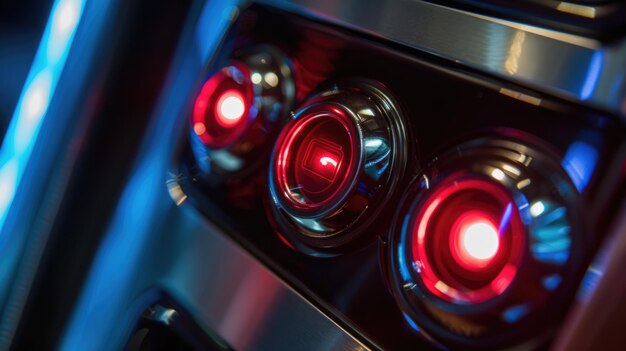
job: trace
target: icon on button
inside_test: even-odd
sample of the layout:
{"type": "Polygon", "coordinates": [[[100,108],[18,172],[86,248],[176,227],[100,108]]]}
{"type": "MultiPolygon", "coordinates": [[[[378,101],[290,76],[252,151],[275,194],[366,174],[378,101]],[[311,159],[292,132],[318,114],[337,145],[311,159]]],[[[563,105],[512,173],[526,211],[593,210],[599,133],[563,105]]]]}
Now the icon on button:
{"type": "Polygon", "coordinates": [[[323,139],[314,139],[309,144],[304,157],[303,167],[308,171],[321,178],[329,182],[333,182],[336,178],[343,156],[342,150],[340,146],[330,141],[323,139]]]}

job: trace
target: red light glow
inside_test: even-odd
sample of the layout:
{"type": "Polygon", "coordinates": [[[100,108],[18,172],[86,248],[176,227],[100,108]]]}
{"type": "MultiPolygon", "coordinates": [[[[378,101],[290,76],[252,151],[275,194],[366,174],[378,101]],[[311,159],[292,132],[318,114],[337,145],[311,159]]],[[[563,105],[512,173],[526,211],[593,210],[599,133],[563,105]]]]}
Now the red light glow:
{"type": "Polygon", "coordinates": [[[253,86],[249,79],[243,78],[249,76],[248,68],[242,64],[238,63],[234,65],[226,67],[213,75],[205,82],[195,101],[192,116],[191,126],[193,131],[205,145],[213,149],[218,149],[230,145],[243,135],[251,121],[249,116],[253,102],[254,95],[253,86]]]}
{"type": "Polygon", "coordinates": [[[453,225],[450,237],[451,241],[451,250],[453,258],[461,265],[465,268],[472,270],[486,268],[498,252],[499,246],[499,237],[498,228],[488,216],[479,212],[472,211],[461,215],[453,225]]]}
{"type": "Polygon", "coordinates": [[[353,169],[358,151],[353,141],[353,137],[357,132],[351,124],[348,117],[339,109],[332,107],[325,108],[320,106],[318,111],[311,113],[296,120],[285,128],[278,144],[275,168],[279,187],[291,205],[300,210],[315,211],[336,201],[343,195],[356,170],[353,169]]]}
{"type": "Polygon", "coordinates": [[[221,95],[217,101],[215,114],[217,122],[222,126],[226,128],[230,128],[240,122],[246,109],[243,95],[235,90],[228,90],[221,95]]]}
{"type": "Polygon", "coordinates": [[[336,177],[340,162],[343,157],[343,153],[340,146],[330,141],[322,139],[313,139],[309,144],[304,158],[303,167],[317,176],[322,178],[330,182],[334,181],[336,177]]]}
{"type": "Polygon", "coordinates": [[[412,250],[413,260],[421,267],[420,274],[426,288],[434,294],[444,299],[474,303],[484,302],[502,293],[511,283],[517,272],[517,268],[524,251],[526,233],[523,224],[510,196],[504,189],[490,180],[476,179],[459,179],[452,176],[432,188],[430,194],[418,211],[413,227],[412,250]]]}

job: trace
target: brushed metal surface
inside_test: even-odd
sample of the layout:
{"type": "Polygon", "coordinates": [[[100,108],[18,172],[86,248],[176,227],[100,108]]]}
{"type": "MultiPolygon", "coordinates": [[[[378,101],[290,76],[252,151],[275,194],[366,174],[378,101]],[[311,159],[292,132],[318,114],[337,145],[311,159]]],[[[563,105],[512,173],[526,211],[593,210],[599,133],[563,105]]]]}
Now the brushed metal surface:
{"type": "Polygon", "coordinates": [[[166,291],[192,315],[200,325],[218,335],[236,350],[369,350],[365,346],[312,305],[256,259],[226,236],[223,232],[206,220],[186,201],[177,207],[164,188],[164,182],[155,181],[161,176],[142,176],[142,182],[134,183],[127,191],[124,198],[134,204],[144,192],[151,192],[154,204],[132,210],[123,204],[100,251],[85,289],[63,341],[61,350],[89,349],[96,350],[122,349],[129,336],[134,320],[139,316],[142,297],[146,292],[156,288],[166,291]],[[154,217],[146,217],[151,211],[154,217]]]}
{"type": "Polygon", "coordinates": [[[182,205],[188,207],[184,220],[189,224],[197,225],[192,234],[183,245],[184,249],[178,251],[179,257],[172,260],[172,267],[164,277],[163,284],[183,305],[192,306],[201,321],[224,339],[236,350],[364,350],[368,349],[288,286],[261,263],[224,236],[219,230],[208,222],[204,222],[190,205],[182,205]]]}
{"type": "Polygon", "coordinates": [[[145,306],[145,295],[155,289],[166,291],[191,314],[201,326],[216,333],[237,350],[364,350],[368,348],[293,290],[281,279],[199,214],[176,183],[180,176],[172,165],[175,148],[186,125],[183,111],[197,81],[232,21],[239,14],[238,1],[207,1],[201,10],[193,14],[181,39],[171,73],[140,153],[94,259],[89,273],[59,345],[60,350],[120,350],[128,340],[133,326],[145,306]]]}
{"type": "Polygon", "coordinates": [[[471,13],[417,0],[334,1],[330,0],[261,0],[267,3],[295,12],[319,18],[379,36],[503,78],[509,79],[541,91],[626,116],[626,40],[610,43],[605,43],[589,38],[471,13]]]}

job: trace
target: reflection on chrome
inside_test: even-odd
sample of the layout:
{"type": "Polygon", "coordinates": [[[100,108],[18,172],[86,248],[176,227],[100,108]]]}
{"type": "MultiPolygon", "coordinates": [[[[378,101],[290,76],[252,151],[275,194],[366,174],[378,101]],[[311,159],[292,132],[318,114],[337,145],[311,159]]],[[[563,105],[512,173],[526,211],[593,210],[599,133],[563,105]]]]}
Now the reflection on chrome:
{"type": "Polygon", "coordinates": [[[506,176],[504,172],[501,169],[497,168],[496,168],[491,171],[491,176],[495,179],[500,181],[504,180],[506,176]]]}
{"type": "Polygon", "coordinates": [[[507,57],[504,63],[504,69],[508,74],[513,75],[517,73],[520,64],[519,61],[522,54],[523,46],[526,35],[524,31],[518,30],[515,34],[512,41],[507,57]]]}
{"type": "Polygon", "coordinates": [[[562,164],[563,168],[564,168],[579,192],[582,192],[588,183],[592,176],[598,159],[598,152],[595,147],[584,141],[576,141],[570,145],[563,159],[562,164]]]}
{"type": "Polygon", "coordinates": [[[533,203],[530,208],[530,212],[531,216],[536,217],[537,217],[542,214],[545,210],[545,207],[542,201],[541,202],[540,200],[533,203]]]}
{"type": "Polygon", "coordinates": [[[560,1],[556,7],[557,10],[563,12],[576,15],[583,17],[590,18],[596,18],[596,7],[579,4],[577,4],[570,2],[564,2],[560,1]]]}
{"type": "Polygon", "coordinates": [[[567,209],[563,206],[548,200],[539,201],[532,205],[530,209],[531,215],[535,218],[529,230],[530,236],[533,241],[531,245],[531,251],[536,260],[561,265],[567,262],[570,254],[571,240],[571,230],[568,218],[567,209]],[[535,213],[533,215],[533,208],[535,213]]]}
{"type": "MultiPolygon", "coordinates": [[[[332,2],[297,0],[288,0],[292,5],[301,5],[301,11],[335,21],[344,25],[371,32],[403,44],[500,76],[516,78],[542,90],[570,99],[583,100],[593,106],[598,106],[618,114],[626,115],[626,86],[613,84],[624,77],[623,67],[626,63],[624,42],[614,45],[583,36],[474,13],[459,10],[424,1],[401,1],[383,0],[377,7],[365,6],[358,0],[346,0],[339,6],[333,6],[332,2]],[[380,8],[384,9],[380,17],[380,8]]],[[[560,2],[560,11],[591,18],[596,15],[594,7],[566,2],[560,2]]]]}
{"type": "Polygon", "coordinates": [[[184,192],[178,181],[178,176],[170,172],[169,178],[166,182],[168,191],[170,196],[177,206],[181,205],[187,200],[187,196],[184,192]]]}

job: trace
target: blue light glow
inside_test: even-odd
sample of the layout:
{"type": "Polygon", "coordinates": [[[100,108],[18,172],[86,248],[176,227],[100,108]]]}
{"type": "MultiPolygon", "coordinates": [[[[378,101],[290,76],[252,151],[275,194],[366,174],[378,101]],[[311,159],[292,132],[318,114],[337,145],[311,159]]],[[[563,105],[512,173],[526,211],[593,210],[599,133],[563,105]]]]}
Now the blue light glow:
{"type": "Polygon", "coordinates": [[[603,51],[595,51],[592,56],[588,71],[581,91],[581,99],[585,100],[589,99],[592,95],[595,89],[601,73],[603,64],[604,56],[603,51]]]}
{"type": "Polygon", "coordinates": [[[408,325],[414,330],[419,333],[421,333],[421,331],[419,327],[407,314],[403,312],[403,316],[408,325]]]}
{"type": "Polygon", "coordinates": [[[503,320],[507,322],[508,323],[514,323],[518,321],[527,314],[529,310],[527,305],[518,305],[509,308],[504,311],[502,315],[503,320]]]}
{"type": "Polygon", "coordinates": [[[47,57],[49,63],[54,63],[64,59],[66,55],[76,28],[82,13],[83,5],[83,0],[59,0],[53,8],[49,25],[50,29],[49,39],[44,44],[47,57]]]}
{"type": "Polygon", "coordinates": [[[7,238],[2,229],[32,151],[40,129],[67,58],[68,51],[71,44],[84,7],[84,0],[57,0],[54,4],[39,46],[2,144],[0,151],[0,250],[4,247],[7,238]]]}
{"type": "Polygon", "coordinates": [[[398,262],[401,276],[404,281],[410,281],[411,279],[410,273],[405,258],[405,239],[406,235],[410,235],[407,232],[408,224],[409,220],[405,219],[402,230],[403,235],[402,235],[398,245],[397,253],[398,257],[398,262]]]}
{"type": "Polygon", "coordinates": [[[583,278],[582,283],[577,293],[577,299],[582,302],[587,302],[603,277],[604,273],[603,269],[597,264],[592,264],[588,269],[585,274],[583,278]]]}
{"type": "Polygon", "coordinates": [[[579,192],[583,191],[590,179],[595,168],[598,158],[598,151],[593,146],[581,141],[573,142],[568,149],[562,162],[562,166],[566,171],[579,192]]]}
{"type": "Polygon", "coordinates": [[[398,259],[400,272],[403,279],[403,280],[408,281],[411,279],[409,271],[405,261],[404,252],[404,244],[405,243],[401,242],[398,246],[398,259]]]}
{"type": "Polygon", "coordinates": [[[560,284],[562,280],[562,277],[558,274],[555,274],[544,277],[542,280],[543,285],[546,289],[551,291],[556,289],[560,284]]]}
{"type": "Polygon", "coordinates": [[[567,210],[563,207],[559,207],[555,204],[547,200],[542,200],[542,213],[536,212],[535,220],[531,226],[530,235],[533,241],[531,245],[531,252],[536,259],[543,262],[547,262],[560,265],[564,264],[569,258],[571,246],[571,228],[568,221],[567,214],[567,210]]]}
{"type": "Polygon", "coordinates": [[[10,203],[14,195],[15,191],[17,177],[17,173],[18,165],[16,160],[12,159],[5,163],[0,170],[0,211],[4,211],[10,203]]]}
{"type": "Polygon", "coordinates": [[[506,207],[502,217],[499,224],[499,234],[502,235],[507,229],[509,225],[513,209],[513,203],[509,202],[506,207]]]}
{"type": "Polygon", "coordinates": [[[24,94],[23,104],[19,105],[18,117],[15,127],[13,150],[14,154],[24,153],[26,151],[38,130],[41,123],[42,118],[46,112],[50,101],[52,85],[52,71],[48,68],[37,73],[31,82],[26,87],[24,94]]]}

